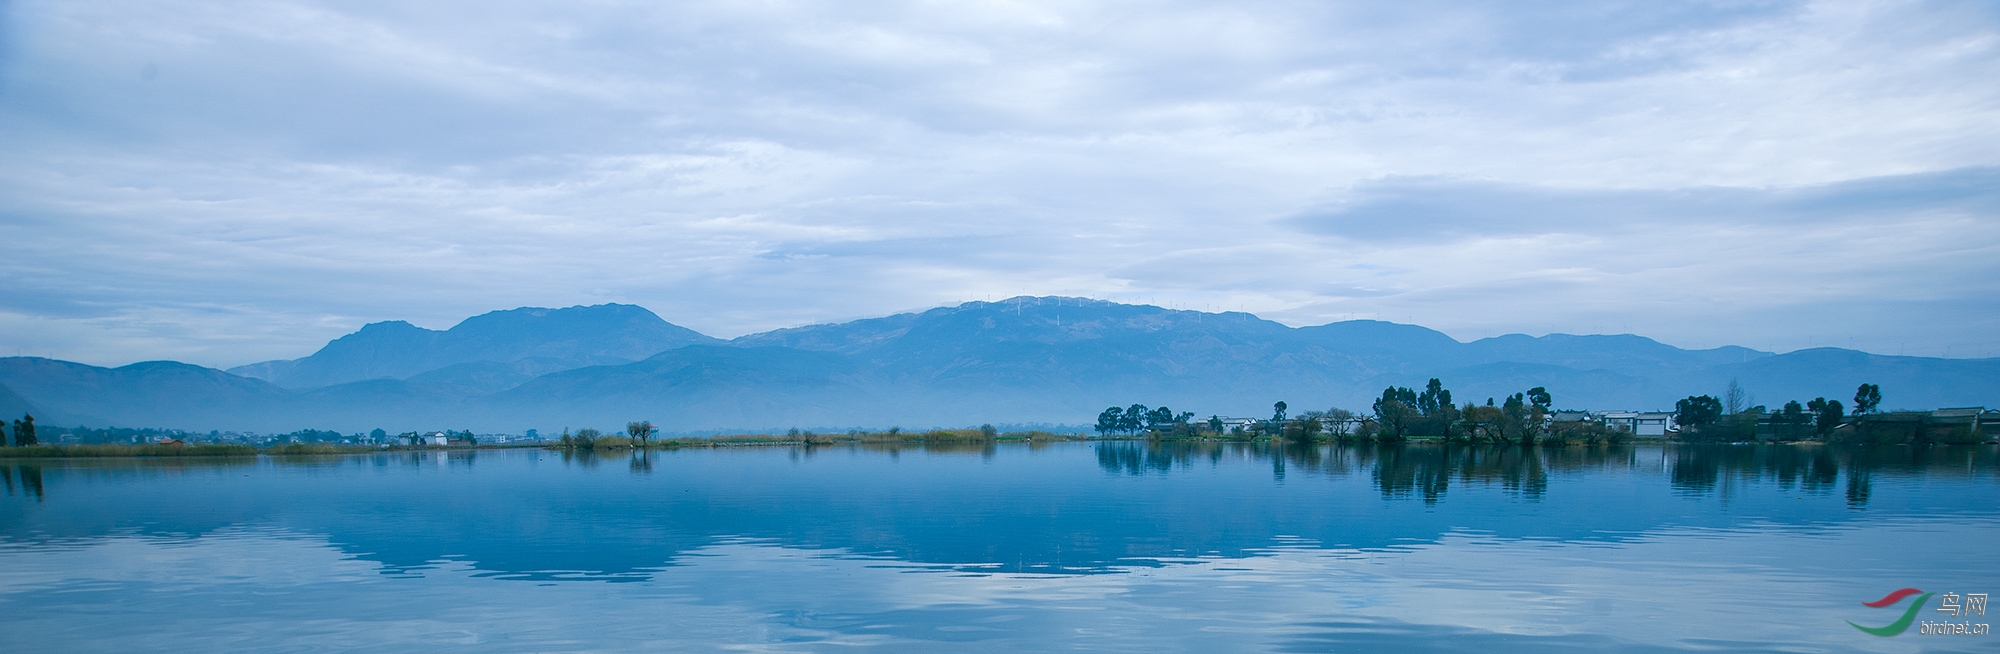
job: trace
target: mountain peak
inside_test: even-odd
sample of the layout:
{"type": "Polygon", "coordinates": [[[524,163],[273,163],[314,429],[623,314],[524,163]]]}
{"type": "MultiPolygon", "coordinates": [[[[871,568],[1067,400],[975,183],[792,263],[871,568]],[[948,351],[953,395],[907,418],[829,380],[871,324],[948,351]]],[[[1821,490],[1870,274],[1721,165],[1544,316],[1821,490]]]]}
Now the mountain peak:
{"type": "Polygon", "coordinates": [[[667,322],[643,307],[626,304],[605,304],[562,308],[525,307],[490,312],[467,318],[446,331],[428,330],[400,320],[370,323],[353,333],[337,338],[309,357],[287,362],[267,362],[240,367],[231,371],[264,378],[287,387],[306,388],[373,379],[402,379],[462,364],[484,362],[509,364],[532,359],[537,370],[623,363],[642,359],[674,347],[720,341],[667,322]]]}
{"type": "Polygon", "coordinates": [[[366,333],[370,334],[435,332],[436,331],[416,326],[404,320],[389,320],[365,324],[356,334],[366,333]]]}

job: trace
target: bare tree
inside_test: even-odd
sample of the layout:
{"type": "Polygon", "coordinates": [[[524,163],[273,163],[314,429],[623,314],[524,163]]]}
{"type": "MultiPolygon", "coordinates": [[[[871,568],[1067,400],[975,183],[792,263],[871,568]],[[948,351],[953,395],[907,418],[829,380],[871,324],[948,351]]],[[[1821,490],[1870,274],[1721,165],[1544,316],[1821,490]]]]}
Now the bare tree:
{"type": "Polygon", "coordinates": [[[637,422],[628,422],[627,429],[628,435],[639,443],[639,447],[644,447],[649,437],[657,428],[649,421],[639,421],[637,422]]]}
{"type": "Polygon", "coordinates": [[[1353,412],[1339,408],[1332,408],[1323,413],[1326,429],[1329,434],[1337,439],[1343,440],[1353,431],[1352,427],[1356,417],[1353,412]]]}
{"type": "Polygon", "coordinates": [[[1732,415],[1740,413],[1748,407],[1748,393],[1742,388],[1737,379],[1732,378],[1722,399],[1726,415],[1732,415]]]}

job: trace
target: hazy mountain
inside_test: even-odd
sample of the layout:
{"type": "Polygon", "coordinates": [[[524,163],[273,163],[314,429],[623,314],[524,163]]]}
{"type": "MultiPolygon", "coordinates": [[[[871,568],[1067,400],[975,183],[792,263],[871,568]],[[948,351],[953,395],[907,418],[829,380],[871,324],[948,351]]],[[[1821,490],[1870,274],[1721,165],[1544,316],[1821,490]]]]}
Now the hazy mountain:
{"type": "MultiPolygon", "coordinates": [[[[1612,409],[1671,409],[1674,398],[1694,394],[1713,394],[1719,391],[1692,390],[1676,395],[1678,386],[1643,377],[1632,376],[1601,368],[1586,370],[1544,363],[1494,362],[1443,371],[1435,376],[1446,382],[1456,404],[1483,403],[1490,399],[1498,403],[1508,396],[1538,386],[1550,389],[1559,408],[1612,409]]],[[[1350,408],[1365,412],[1369,405],[1357,403],[1350,408]]],[[[1421,390],[1415,383],[1397,383],[1421,390]]]]}
{"type": "Polygon", "coordinates": [[[1703,350],[1684,350],[1636,335],[1583,335],[1553,334],[1541,337],[1513,334],[1473,341],[1462,347],[1467,359],[1480,362],[1520,362],[1543,363],[1584,370],[1607,369],[1630,375],[1655,375],[1688,372],[1725,364],[1746,362],[1771,356],[1772,353],[1732,346],[1703,350]]]}
{"type": "Polygon", "coordinates": [[[112,369],[34,358],[0,359],[0,382],[40,410],[125,426],[243,429],[460,429],[557,432],[565,426],[616,429],[628,420],[650,419],[671,431],[961,425],[1038,422],[1089,424],[1105,406],[1141,403],[1209,414],[1262,417],[1278,399],[1296,411],[1340,407],[1363,412],[1386,385],[1421,387],[1430,377],[1439,377],[1461,403],[1498,399],[1534,386],[1548,387],[1562,408],[1667,409],[1681,396],[1720,393],[1733,378],[1768,406],[1820,396],[1846,400],[1863,381],[1882,385],[1888,407],[2000,404],[2000,359],[1952,360],[1817,349],[1779,355],[1734,347],[1687,351],[1635,335],[1511,335],[1463,343],[1424,327],[1364,320],[1294,328],[1241,313],[1212,314],[1073,298],[1015,298],[849,322],[778,330],[721,342],[668,324],[640,308],[615,305],[486,313],[441,333],[396,322],[372,324],[301,360],[267,363],[247,372],[277,375],[294,389],[185,364],[152,362],[112,369]]]}
{"type": "Polygon", "coordinates": [[[588,367],[550,374],[488,398],[484,410],[527,423],[549,424],[544,429],[592,426],[611,428],[641,418],[684,430],[868,424],[870,413],[881,414],[888,406],[870,388],[878,386],[849,356],[779,347],[737,347],[694,345],[664,352],[639,362],[621,365],[588,367]]]}
{"type": "Polygon", "coordinates": [[[607,304],[560,309],[528,308],[492,312],[472,317],[445,331],[428,330],[400,321],[373,323],[333,341],[313,355],[297,360],[263,362],[230,369],[231,373],[268,380],[287,388],[310,388],[373,379],[404,379],[457,365],[487,363],[511,364],[526,361],[526,365],[484,366],[440,373],[440,380],[492,391],[556,370],[635,361],[672,348],[717,340],[665,321],[644,308],[631,305],[607,304]]]}
{"type": "Polygon", "coordinates": [[[169,361],[141,362],[113,369],[36,357],[0,357],[0,382],[47,413],[37,418],[44,425],[130,426],[202,429],[247,423],[261,425],[287,409],[290,393],[267,382],[237,376],[218,370],[169,361]]]}
{"type": "Polygon", "coordinates": [[[1883,388],[1884,409],[1905,408],[1915,409],[2000,405],[2000,358],[1964,359],[1886,356],[1835,348],[1815,348],[1709,369],[1694,377],[1701,386],[1716,390],[1734,378],[1754,395],[1754,401],[1775,409],[1788,400],[1804,401],[1821,396],[1838,400],[1851,407],[1854,390],[1861,383],[1873,383],[1883,388]]]}
{"type": "Polygon", "coordinates": [[[26,415],[37,415],[38,420],[46,420],[46,416],[41,415],[43,412],[26,399],[13,392],[12,389],[0,383],[0,420],[8,421],[17,420],[26,415]]]}

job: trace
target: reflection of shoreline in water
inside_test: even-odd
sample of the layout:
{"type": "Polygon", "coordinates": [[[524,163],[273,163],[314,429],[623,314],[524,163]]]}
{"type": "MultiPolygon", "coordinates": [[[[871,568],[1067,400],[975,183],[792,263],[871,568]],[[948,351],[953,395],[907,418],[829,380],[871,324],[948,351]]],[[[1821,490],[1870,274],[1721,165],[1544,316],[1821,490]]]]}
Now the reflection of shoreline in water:
{"type": "Polygon", "coordinates": [[[35,463],[36,491],[30,493],[10,463],[0,465],[21,492],[0,504],[0,544],[67,541],[130,534],[186,537],[251,525],[280,524],[325,538],[355,557],[384,563],[384,575],[422,571],[444,558],[469,561],[480,571],[510,578],[636,580],[722,539],[743,539],[965,569],[1084,575],[1156,566],[1206,556],[1243,557],[1274,547],[1301,546],[1371,550],[1435,542],[1466,532],[1504,540],[1620,542],[1665,528],[1733,528],[1750,522],[1819,528],[1901,515],[1984,517],[2000,478],[2000,447],[1958,447],[1849,449],[1787,446],[1659,446],[1534,448],[1428,445],[1101,442],[986,446],[960,444],[583,451],[429,451],[248,459],[227,467],[171,461],[56,460],[35,463]],[[51,499],[39,499],[43,474],[51,499]]]}
{"type": "Polygon", "coordinates": [[[1439,502],[1454,482],[1493,484],[1531,500],[1547,493],[1550,474],[1658,465],[1669,469],[1672,488],[1686,494],[1729,493],[1734,482],[1776,481],[1781,489],[1818,493],[1831,491],[1845,477],[1845,495],[1850,507],[1866,506],[1875,476],[1908,477],[1932,475],[2000,478],[2000,448],[1982,445],[1914,447],[1905,446],[1731,445],[1683,444],[1553,448],[1454,444],[1347,444],[1117,441],[1096,444],[1099,467],[1108,472],[1129,475],[1163,474],[1201,462],[1215,464],[1226,458],[1270,460],[1274,478],[1282,481],[1288,472],[1339,477],[1368,474],[1385,499],[1420,497],[1427,505],[1439,502]]]}

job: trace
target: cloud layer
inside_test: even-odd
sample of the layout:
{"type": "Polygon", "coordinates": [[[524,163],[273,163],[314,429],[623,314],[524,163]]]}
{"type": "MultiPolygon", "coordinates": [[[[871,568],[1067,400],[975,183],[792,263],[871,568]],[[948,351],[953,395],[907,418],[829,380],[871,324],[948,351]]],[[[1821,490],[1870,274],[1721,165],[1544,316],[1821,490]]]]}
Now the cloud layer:
{"type": "Polygon", "coordinates": [[[686,3],[16,2],[7,5],[0,54],[0,334],[11,352],[110,364],[165,357],[218,366],[301,355],[365,322],[398,318],[440,328],[489,309],[620,301],[645,305],[669,320],[716,336],[1018,294],[1084,295],[1197,309],[1246,310],[1297,325],[1359,317],[1418,322],[1466,339],[1509,332],[1637,332],[1688,347],[1735,343],[1777,351],[1827,344],[1888,353],[2000,357],[2000,86],[2000,13],[1984,2],[1493,3],[686,3]]]}

